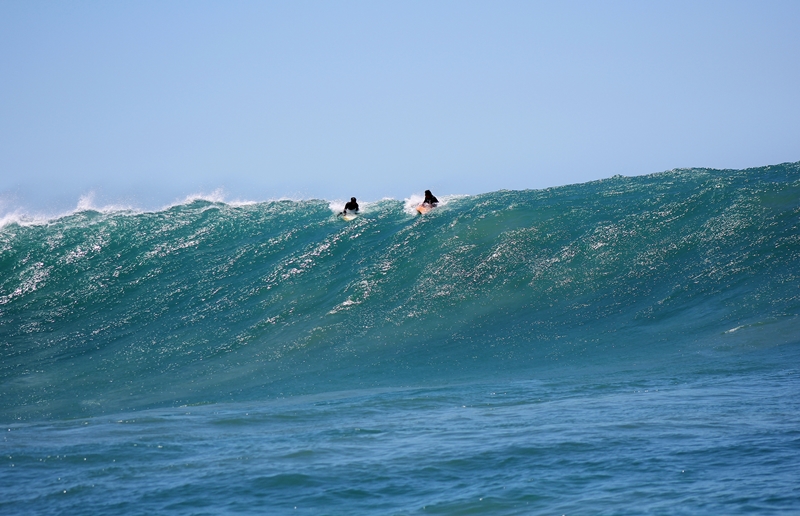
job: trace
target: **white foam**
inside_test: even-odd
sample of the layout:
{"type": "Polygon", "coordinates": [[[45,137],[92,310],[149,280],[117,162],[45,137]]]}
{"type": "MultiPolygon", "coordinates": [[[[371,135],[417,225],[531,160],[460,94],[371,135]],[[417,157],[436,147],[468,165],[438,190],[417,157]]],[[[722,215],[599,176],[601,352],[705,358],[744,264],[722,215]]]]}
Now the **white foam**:
{"type": "MultiPolygon", "coordinates": [[[[74,214],[91,211],[106,214],[129,214],[154,213],[167,210],[174,207],[190,204],[196,201],[206,201],[212,203],[220,203],[234,207],[250,206],[255,204],[285,201],[300,202],[311,200],[300,196],[274,198],[258,201],[237,198],[229,200],[225,191],[221,187],[209,192],[200,192],[189,194],[170,203],[157,208],[146,209],[136,206],[132,203],[117,203],[101,204],[97,202],[97,195],[94,191],[90,191],[80,196],[74,208],[63,212],[51,213],[31,213],[22,208],[13,206],[7,201],[0,200],[0,228],[14,224],[22,226],[45,225],[74,214]]],[[[424,196],[420,194],[413,194],[404,200],[404,211],[411,215],[416,215],[416,206],[424,201],[424,196]]],[[[385,201],[395,201],[390,197],[385,197],[377,201],[358,201],[362,212],[373,209],[385,201]]],[[[332,213],[340,213],[344,208],[346,201],[339,199],[327,201],[332,213]]],[[[463,195],[441,196],[439,206],[445,206],[451,199],[466,197],[463,195]]]]}
{"type": "Polygon", "coordinates": [[[8,212],[0,216],[0,228],[13,224],[21,226],[30,226],[45,225],[67,214],[53,216],[39,213],[30,214],[17,207],[14,211],[8,212]]]}
{"type": "Polygon", "coordinates": [[[210,193],[195,193],[188,195],[181,201],[169,205],[168,207],[171,207],[179,205],[189,204],[196,201],[205,201],[215,203],[226,203],[224,191],[219,188],[210,193]]]}
{"type": "Polygon", "coordinates": [[[228,199],[226,192],[221,187],[209,193],[195,193],[188,195],[182,199],[162,207],[159,212],[176,206],[186,205],[196,201],[204,201],[214,203],[221,203],[229,206],[236,207],[249,206],[265,202],[292,201],[299,202],[304,199],[287,197],[274,198],[260,201],[241,199],[228,199]]]}
{"type": "MultiPolygon", "coordinates": [[[[223,189],[217,189],[209,193],[193,193],[171,203],[155,208],[145,209],[126,203],[99,204],[96,200],[97,195],[94,191],[90,191],[80,196],[74,208],[62,212],[40,213],[31,213],[20,207],[11,207],[9,202],[0,200],[0,228],[12,224],[23,226],[45,225],[77,213],[88,212],[97,212],[105,214],[128,214],[155,213],[175,207],[189,204],[196,201],[205,201],[213,203],[223,203],[228,206],[237,207],[253,205],[263,201],[257,201],[238,199],[228,200],[223,189]]],[[[299,201],[300,199],[280,198],[262,202],[273,202],[283,200],[299,201]]]]}
{"type": "Polygon", "coordinates": [[[9,224],[16,224],[23,225],[25,222],[25,216],[18,210],[9,213],[3,214],[0,218],[0,228],[4,227],[9,224]]]}
{"type": "Polygon", "coordinates": [[[416,207],[420,205],[424,200],[424,195],[413,194],[408,198],[404,199],[404,211],[407,213],[412,215],[416,214],[416,207]]]}
{"type": "MultiPolygon", "coordinates": [[[[336,200],[328,201],[328,205],[332,212],[338,214],[342,212],[347,201],[338,199],[336,200]]],[[[382,201],[371,201],[367,202],[363,201],[357,201],[359,206],[359,211],[361,212],[370,211],[371,208],[376,205],[382,201]]],[[[387,198],[383,198],[382,200],[391,200],[393,199],[387,198]]]]}
{"type": "Polygon", "coordinates": [[[26,226],[45,225],[68,216],[78,213],[92,211],[106,214],[109,213],[138,213],[142,212],[127,204],[109,204],[101,206],[97,205],[95,201],[96,194],[92,191],[80,196],[74,209],[56,213],[30,213],[21,208],[16,208],[12,211],[9,211],[0,216],[0,228],[4,227],[10,224],[16,224],[22,226],[26,226]]]}
{"type": "Polygon", "coordinates": [[[93,211],[103,213],[132,212],[132,211],[138,211],[130,205],[124,204],[110,204],[102,206],[95,205],[95,197],[96,195],[94,191],[90,191],[80,197],[75,210],[70,213],[77,213],[87,211],[93,211]]]}
{"type": "Polygon", "coordinates": [[[723,333],[728,334],[733,333],[739,330],[744,328],[746,326],[741,325],[736,327],[735,327],[728,330],[723,333]]]}
{"type": "Polygon", "coordinates": [[[346,203],[347,202],[339,200],[335,200],[333,201],[329,201],[328,205],[332,212],[337,214],[342,212],[346,203]]]}
{"type": "MultiPolygon", "coordinates": [[[[413,215],[417,214],[416,208],[424,201],[424,194],[417,194],[415,193],[404,200],[404,211],[409,214],[413,215]]],[[[452,194],[454,195],[449,195],[438,197],[439,201],[438,206],[441,207],[445,206],[451,201],[470,196],[462,194],[452,194]]]]}

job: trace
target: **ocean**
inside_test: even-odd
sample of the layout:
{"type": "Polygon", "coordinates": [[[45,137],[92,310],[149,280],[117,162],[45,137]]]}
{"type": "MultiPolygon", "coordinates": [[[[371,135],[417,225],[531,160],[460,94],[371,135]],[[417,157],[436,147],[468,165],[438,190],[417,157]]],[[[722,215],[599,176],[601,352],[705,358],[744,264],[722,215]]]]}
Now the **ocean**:
{"type": "Polygon", "coordinates": [[[335,215],[343,204],[325,200],[235,202],[198,197],[155,211],[85,207],[47,220],[6,213],[0,225],[0,514],[85,515],[116,514],[492,515],[563,514],[799,514],[800,503],[800,162],[742,170],[686,169],[544,189],[443,197],[440,206],[422,217],[413,210],[415,198],[362,203],[360,217],[347,223],[335,215]]]}

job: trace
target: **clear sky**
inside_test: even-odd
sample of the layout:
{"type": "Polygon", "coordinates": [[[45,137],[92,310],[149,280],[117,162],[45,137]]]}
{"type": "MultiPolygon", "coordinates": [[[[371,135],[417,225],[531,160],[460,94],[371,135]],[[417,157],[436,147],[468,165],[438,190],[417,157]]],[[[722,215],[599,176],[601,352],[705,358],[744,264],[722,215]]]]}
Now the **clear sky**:
{"type": "Polygon", "coordinates": [[[74,208],[80,196],[94,191],[98,203],[127,203],[142,207],[163,205],[191,194],[222,189],[229,199],[267,200],[278,197],[375,200],[385,197],[403,198],[429,188],[438,196],[545,187],[609,177],[616,174],[637,175],[684,167],[744,168],[800,160],[800,1],[462,1],[45,1],[4,0],[0,12],[0,207],[74,208]]]}

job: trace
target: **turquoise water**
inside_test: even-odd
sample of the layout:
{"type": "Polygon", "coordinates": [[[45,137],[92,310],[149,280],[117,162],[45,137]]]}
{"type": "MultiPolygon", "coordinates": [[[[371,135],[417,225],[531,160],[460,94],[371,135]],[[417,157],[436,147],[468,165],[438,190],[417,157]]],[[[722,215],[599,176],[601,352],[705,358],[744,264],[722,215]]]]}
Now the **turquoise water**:
{"type": "Polygon", "coordinates": [[[0,422],[3,430],[0,512],[11,514],[742,514],[792,514],[800,509],[800,163],[736,171],[690,169],[534,191],[504,191],[448,199],[427,216],[415,215],[410,202],[386,200],[362,206],[362,216],[349,223],[338,220],[329,201],[282,201],[240,204],[195,200],[154,212],[83,210],[44,222],[8,217],[0,230],[0,422]]]}

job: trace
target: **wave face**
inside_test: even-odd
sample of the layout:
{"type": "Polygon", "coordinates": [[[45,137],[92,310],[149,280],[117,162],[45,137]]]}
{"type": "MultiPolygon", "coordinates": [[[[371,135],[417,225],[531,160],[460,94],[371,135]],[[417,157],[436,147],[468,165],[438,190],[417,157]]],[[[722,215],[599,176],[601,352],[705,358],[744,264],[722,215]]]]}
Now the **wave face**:
{"type": "Polygon", "coordinates": [[[748,349],[796,341],[800,331],[800,162],[740,171],[691,169],[630,178],[622,177],[540,191],[501,191],[470,197],[452,198],[426,216],[413,215],[402,201],[386,200],[362,207],[362,216],[349,223],[338,219],[326,201],[278,201],[235,206],[201,199],[151,213],[84,210],[41,224],[8,223],[0,229],[0,419],[71,417],[166,406],[252,400],[355,389],[439,384],[494,378],[529,378],[561,373],[567,368],[615,368],[704,363],[748,349]]]}

